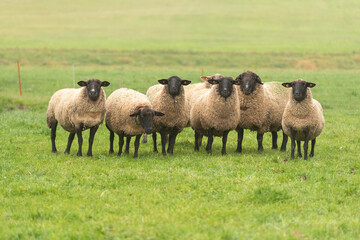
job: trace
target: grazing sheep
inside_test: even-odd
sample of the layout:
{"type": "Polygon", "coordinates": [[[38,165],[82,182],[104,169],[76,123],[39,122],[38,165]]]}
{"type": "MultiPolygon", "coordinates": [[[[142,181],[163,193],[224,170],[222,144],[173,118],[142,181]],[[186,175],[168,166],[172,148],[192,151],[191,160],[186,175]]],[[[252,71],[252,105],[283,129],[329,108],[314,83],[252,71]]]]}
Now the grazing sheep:
{"type": "Polygon", "coordinates": [[[70,153],[70,148],[76,132],[78,139],[78,143],[79,147],[77,156],[82,156],[82,146],[83,140],[82,135],[82,131],[90,128],[89,146],[87,154],[88,156],[92,156],[92,146],[94,137],[99,125],[103,122],[105,113],[105,104],[106,96],[104,90],[100,87],[106,87],[110,85],[110,83],[106,81],[101,81],[97,79],[91,79],[86,82],[81,80],[77,83],[83,88],[75,89],[63,89],[54,93],[49,102],[47,113],[47,125],[51,130],[52,152],[56,153],[57,151],[55,143],[57,123],[59,123],[66,131],[70,132],[68,139],[67,147],[65,151],[66,155],[70,153]]]}
{"type": "Polygon", "coordinates": [[[300,79],[289,83],[283,83],[282,85],[287,88],[293,88],[290,94],[290,98],[286,105],[282,120],[283,130],[291,139],[291,158],[294,159],[295,143],[296,139],[298,146],[298,156],[302,158],[300,141],[304,141],[304,159],[307,160],[308,146],[309,139],[312,142],[310,157],[314,157],[314,149],[317,135],[318,137],[324,127],[325,121],[321,104],[319,102],[312,98],[312,94],[310,88],[315,87],[315,84],[300,79]]]}
{"type": "Polygon", "coordinates": [[[125,88],[121,88],[113,92],[106,101],[106,116],[105,120],[107,128],[110,132],[110,148],[109,153],[113,153],[114,132],[119,135],[119,150],[118,155],[121,155],[124,142],[124,135],[126,138],[126,146],[125,153],[129,153],[129,146],[132,136],[136,136],[134,158],[138,157],[138,151],[140,138],[143,133],[153,133],[153,116],[162,116],[165,114],[153,110],[150,102],[146,96],[134,90],[125,88]]]}
{"type": "Polygon", "coordinates": [[[214,79],[208,80],[209,83],[215,85],[209,90],[203,92],[194,102],[190,112],[190,122],[191,126],[195,131],[195,151],[199,151],[199,138],[203,135],[207,136],[208,140],[206,148],[207,152],[211,153],[212,150],[213,136],[222,136],[223,147],[222,148],[222,155],[226,154],[226,149],[227,137],[230,130],[233,130],[237,127],[240,116],[240,106],[236,88],[233,84],[240,84],[241,81],[235,80],[231,77],[225,77],[216,80],[214,79]]]}
{"type": "Polygon", "coordinates": [[[191,81],[183,80],[177,76],[173,76],[166,79],[157,80],[162,85],[156,85],[149,88],[146,95],[147,95],[154,109],[165,114],[165,116],[161,118],[154,118],[154,125],[155,131],[152,135],[154,147],[154,152],[157,152],[156,137],[156,132],[161,133],[162,154],[166,156],[165,146],[167,141],[166,137],[169,133],[169,142],[167,152],[173,155],[173,151],[177,134],[181,132],[187,125],[189,120],[189,106],[186,97],[183,85],[187,85],[191,83],[191,81]]]}
{"type": "MultiPolygon", "coordinates": [[[[280,82],[275,82],[263,83],[258,75],[250,71],[246,71],[238,76],[236,79],[240,81],[240,85],[238,91],[238,95],[240,103],[240,113],[241,117],[237,128],[238,136],[238,143],[236,152],[242,152],[242,144],[244,129],[249,129],[253,131],[257,131],[258,150],[262,151],[263,147],[262,142],[264,133],[270,131],[272,134],[272,148],[277,150],[277,132],[282,128],[281,121],[283,112],[288,99],[288,90],[284,89],[280,82]]],[[[283,132],[283,140],[281,148],[281,151],[285,151],[288,138],[283,132]]]]}

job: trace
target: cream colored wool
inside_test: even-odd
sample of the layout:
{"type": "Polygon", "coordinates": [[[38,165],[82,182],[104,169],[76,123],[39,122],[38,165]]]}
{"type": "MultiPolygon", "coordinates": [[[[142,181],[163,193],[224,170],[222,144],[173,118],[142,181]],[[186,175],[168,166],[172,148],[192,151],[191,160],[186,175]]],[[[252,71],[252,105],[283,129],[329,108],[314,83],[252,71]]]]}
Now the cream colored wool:
{"type": "Polygon", "coordinates": [[[248,129],[256,131],[260,134],[271,131],[278,131],[281,129],[281,125],[282,115],[289,96],[288,94],[290,90],[285,88],[278,82],[269,82],[263,84],[265,85],[258,84],[256,90],[252,93],[250,95],[246,95],[241,91],[239,86],[235,86],[238,90],[238,95],[240,103],[240,114],[239,127],[244,129],[248,129]]]}
{"type": "Polygon", "coordinates": [[[104,91],[101,87],[99,97],[96,101],[92,101],[88,96],[87,92],[86,87],[75,89],[63,89],[58,91],[54,93],[50,100],[47,112],[47,124],[49,128],[58,121],[58,122],[66,131],[71,132],[75,132],[75,128],[83,123],[85,129],[93,127],[102,123],[104,119],[105,111],[105,104],[106,96],[104,91]]]}
{"type": "Polygon", "coordinates": [[[120,88],[111,94],[106,101],[106,116],[105,120],[107,127],[116,133],[124,132],[125,136],[133,136],[145,133],[144,129],[142,127],[138,121],[136,117],[130,117],[131,114],[142,108],[152,108],[151,104],[147,97],[143,94],[137,91],[131,89],[125,88],[120,88]]]}
{"type": "Polygon", "coordinates": [[[168,92],[168,84],[164,85],[155,85],[149,88],[146,94],[150,101],[153,107],[153,110],[161,112],[165,114],[165,115],[159,118],[154,118],[153,123],[156,132],[162,129],[167,129],[175,127],[179,129],[180,133],[187,124],[189,120],[189,105],[186,99],[185,91],[183,86],[181,86],[179,95],[174,98],[168,92]]]}
{"type": "Polygon", "coordinates": [[[218,92],[219,85],[215,84],[210,90],[206,91],[197,98],[194,103],[191,109],[190,116],[190,123],[192,128],[197,131],[206,136],[208,135],[208,130],[214,127],[214,136],[222,136],[224,131],[234,130],[238,124],[240,116],[240,108],[237,89],[234,85],[232,94],[226,99],[220,96],[218,92]]]}
{"type": "Polygon", "coordinates": [[[307,87],[307,96],[302,102],[298,102],[294,99],[292,90],[289,95],[289,100],[286,105],[282,120],[283,130],[286,135],[291,136],[291,127],[296,131],[295,140],[300,141],[305,141],[305,137],[304,130],[309,130],[309,140],[312,140],[319,136],[322,131],[324,127],[325,121],[321,104],[316,100],[312,98],[311,90],[307,87]]]}

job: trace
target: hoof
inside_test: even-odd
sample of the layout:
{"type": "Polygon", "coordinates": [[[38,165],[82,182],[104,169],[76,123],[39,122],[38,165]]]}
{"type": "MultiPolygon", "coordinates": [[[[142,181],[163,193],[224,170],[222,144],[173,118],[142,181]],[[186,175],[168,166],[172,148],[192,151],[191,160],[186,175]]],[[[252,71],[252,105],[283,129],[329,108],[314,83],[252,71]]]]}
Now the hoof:
{"type": "Polygon", "coordinates": [[[77,156],[80,157],[82,156],[82,153],[77,153],[77,156]]]}
{"type": "Polygon", "coordinates": [[[115,152],[113,150],[109,150],[109,154],[113,154],[115,152]]]}
{"type": "Polygon", "coordinates": [[[241,153],[243,151],[240,149],[236,149],[235,153],[236,152],[237,153],[241,153]]]}
{"type": "Polygon", "coordinates": [[[92,157],[93,156],[92,153],[87,153],[87,156],[92,157]]]}

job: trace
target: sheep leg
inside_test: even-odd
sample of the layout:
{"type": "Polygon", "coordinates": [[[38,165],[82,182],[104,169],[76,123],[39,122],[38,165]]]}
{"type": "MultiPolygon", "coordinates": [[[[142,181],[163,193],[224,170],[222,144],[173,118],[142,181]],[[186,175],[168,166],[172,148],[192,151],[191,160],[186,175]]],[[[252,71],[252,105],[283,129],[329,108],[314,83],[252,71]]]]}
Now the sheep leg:
{"type": "Polygon", "coordinates": [[[70,133],[68,139],[68,141],[66,149],[64,153],[67,154],[71,153],[70,152],[70,149],[75,136],[75,133],[70,133]]]}
{"type": "Polygon", "coordinates": [[[308,156],[308,147],[309,139],[310,135],[308,129],[305,133],[304,149],[304,160],[307,160],[308,156]]]}
{"type": "Polygon", "coordinates": [[[286,147],[288,139],[288,137],[283,131],[283,136],[282,143],[280,151],[286,151],[286,147]]]}
{"type": "Polygon", "coordinates": [[[309,157],[313,157],[314,155],[314,151],[316,140],[316,138],[312,140],[311,143],[311,152],[309,156],[309,157]]]}
{"type": "Polygon", "coordinates": [[[90,129],[89,144],[88,149],[87,156],[92,156],[92,149],[94,138],[95,135],[97,130],[98,130],[99,126],[98,125],[91,128],[90,129]]]}
{"type": "Polygon", "coordinates": [[[195,146],[194,150],[197,151],[199,151],[199,146],[200,148],[199,144],[199,140],[200,136],[199,132],[195,130],[195,146]]]}
{"type": "Polygon", "coordinates": [[[109,152],[110,154],[114,153],[113,145],[114,139],[114,132],[110,130],[109,129],[110,133],[110,147],[109,152]]]}
{"type": "Polygon", "coordinates": [[[137,158],[138,156],[138,151],[140,143],[141,135],[142,134],[140,134],[136,136],[134,144],[135,147],[134,156],[132,157],[137,158]]]}
{"type": "Polygon", "coordinates": [[[227,139],[229,131],[224,131],[222,141],[223,144],[222,149],[222,155],[226,155],[226,147],[227,139]]]}
{"type": "Polygon", "coordinates": [[[161,137],[162,151],[162,153],[165,157],[166,155],[166,149],[167,135],[166,136],[165,131],[161,131],[160,133],[161,137]]]}
{"type": "Polygon", "coordinates": [[[81,124],[77,126],[76,125],[75,129],[77,136],[78,140],[78,144],[79,148],[77,154],[77,156],[82,156],[82,148],[83,140],[82,133],[83,125],[81,124]]]}
{"type": "Polygon", "coordinates": [[[169,143],[167,152],[171,154],[173,154],[174,147],[176,140],[177,134],[178,136],[179,129],[175,127],[172,132],[169,136],[169,143]]]}
{"type": "Polygon", "coordinates": [[[297,141],[298,155],[301,159],[302,156],[301,149],[301,141],[297,141]]]}
{"type": "Polygon", "coordinates": [[[263,147],[262,143],[263,139],[263,134],[257,133],[258,148],[258,151],[263,151],[264,150],[263,147]]]}
{"type": "Polygon", "coordinates": [[[126,143],[125,154],[129,154],[129,150],[130,146],[131,137],[126,137],[126,143]]]}
{"type": "Polygon", "coordinates": [[[213,136],[213,133],[214,129],[212,128],[208,130],[208,140],[206,148],[207,153],[210,154],[212,153],[213,136]]]}
{"type": "Polygon", "coordinates": [[[52,152],[54,153],[58,152],[57,151],[55,143],[56,135],[56,130],[58,122],[56,121],[55,123],[51,125],[51,136],[52,148],[52,152]]]}
{"type": "Polygon", "coordinates": [[[119,148],[118,155],[119,157],[122,153],[122,150],[124,142],[124,135],[121,131],[119,134],[118,132],[119,140],[119,148]]]}
{"type": "Polygon", "coordinates": [[[272,132],[272,149],[277,149],[278,148],[277,141],[278,136],[276,131],[272,131],[271,134],[272,132]]]}
{"type": "Polygon", "coordinates": [[[236,130],[238,134],[238,141],[237,148],[235,152],[241,153],[242,151],[242,144],[244,133],[244,129],[239,127],[236,130]]]}
{"type": "Polygon", "coordinates": [[[147,143],[147,135],[146,132],[143,136],[142,143],[147,143]]]}
{"type": "Polygon", "coordinates": [[[158,153],[157,146],[156,141],[157,143],[157,133],[155,132],[152,133],[153,144],[153,148],[154,150],[152,151],[158,153]]]}
{"type": "Polygon", "coordinates": [[[291,141],[291,159],[294,159],[294,154],[296,146],[295,139],[295,132],[292,128],[291,131],[291,137],[290,135],[291,141]]]}

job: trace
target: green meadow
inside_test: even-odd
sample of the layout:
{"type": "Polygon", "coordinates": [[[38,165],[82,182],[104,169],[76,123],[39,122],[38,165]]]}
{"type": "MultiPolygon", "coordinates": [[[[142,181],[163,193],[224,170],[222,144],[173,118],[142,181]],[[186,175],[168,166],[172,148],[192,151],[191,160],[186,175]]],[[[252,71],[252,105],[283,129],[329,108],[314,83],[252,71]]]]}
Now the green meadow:
{"type": "MultiPolygon", "coordinates": [[[[0,239],[360,239],[360,88],[359,84],[360,68],[360,2],[355,0],[343,1],[228,1],[167,1],[163,0],[147,1],[89,1],[1,0],[0,6],[0,146],[0,239]],[[326,121],[324,130],[317,140],[314,157],[306,161],[300,158],[290,159],[290,143],[285,153],[271,149],[271,133],[264,136],[264,152],[257,152],[256,133],[245,131],[242,154],[235,153],[237,138],[235,130],[229,136],[226,156],[221,155],[221,139],[215,137],[212,155],[208,155],[203,146],[199,152],[194,152],[194,132],[188,127],[178,136],[173,156],[164,156],[152,152],[152,140],[140,145],[139,158],[133,159],[133,140],[129,155],[109,155],[109,133],[103,123],[95,135],[93,157],[77,157],[77,139],[73,143],[70,155],[64,155],[68,134],[59,126],[57,132],[57,154],[51,153],[50,129],[46,127],[46,112],[49,99],[57,89],[73,87],[73,63],[76,82],[94,77],[112,83],[105,89],[107,96],[120,87],[129,87],[144,93],[160,79],[174,75],[199,83],[201,74],[211,75],[217,72],[234,77],[248,69],[258,73],[264,82],[273,81],[287,82],[300,78],[318,84],[312,90],[313,96],[322,104],[326,121]],[[21,64],[22,97],[19,93],[17,59],[21,64]]],[[[89,131],[84,131],[83,153],[87,151],[89,131]]],[[[279,131],[278,145],[283,140],[279,131]]],[[[114,138],[116,152],[118,139],[114,138]]]]}

